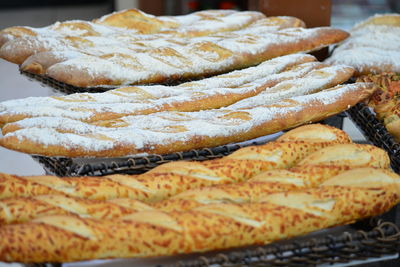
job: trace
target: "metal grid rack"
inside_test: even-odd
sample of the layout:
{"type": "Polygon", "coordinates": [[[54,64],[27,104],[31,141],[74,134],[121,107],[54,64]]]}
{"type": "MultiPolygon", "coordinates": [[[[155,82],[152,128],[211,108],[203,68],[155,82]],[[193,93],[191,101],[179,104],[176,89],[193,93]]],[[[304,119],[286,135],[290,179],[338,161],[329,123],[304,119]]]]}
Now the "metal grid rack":
{"type": "Polygon", "coordinates": [[[388,152],[389,156],[391,160],[391,165],[394,171],[400,174],[400,144],[395,141],[394,137],[390,134],[382,123],[377,119],[375,115],[367,105],[363,103],[360,103],[348,110],[347,113],[351,119],[357,126],[362,132],[365,137],[372,143],[376,146],[380,147],[388,152]]]}
{"type": "Polygon", "coordinates": [[[39,156],[37,155],[31,156],[43,166],[47,173],[59,176],[83,176],[87,175],[94,176],[122,173],[127,174],[139,174],[149,170],[161,164],[168,162],[182,160],[192,160],[201,161],[209,159],[218,158],[225,156],[243,147],[254,145],[259,145],[264,144],[271,140],[271,136],[265,136],[252,141],[225,145],[212,148],[206,148],[184,152],[178,152],[162,155],[151,155],[140,157],[105,159],[96,159],[91,163],[80,162],[73,158],[51,157],[39,156]]]}
{"type": "Polygon", "coordinates": [[[59,81],[47,76],[35,74],[25,71],[20,71],[22,75],[26,76],[29,80],[41,82],[39,83],[44,86],[48,86],[51,88],[55,91],[65,93],[65,94],[82,93],[86,92],[91,93],[97,93],[106,91],[112,89],[117,88],[112,86],[108,87],[79,87],[70,85],[59,81]]]}
{"type": "MultiPolygon", "coordinates": [[[[128,86],[126,85],[101,85],[93,87],[81,87],[75,86],[65,83],[44,75],[36,74],[25,71],[20,70],[20,73],[28,78],[29,80],[39,82],[42,86],[49,87],[54,91],[59,92],[66,94],[81,93],[95,93],[104,92],[110,90],[115,89],[122,86],[128,86]]],[[[187,82],[204,79],[210,76],[200,76],[190,79],[189,78],[175,79],[170,78],[155,84],[160,85],[173,86],[178,85],[182,83],[187,82]]],[[[143,85],[147,86],[150,85],[154,85],[151,83],[147,83],[145,84],[135,84],[135,86],[139,85],[143,85]]]]}
{"type": "Polygon", "coordinates": [[[162,265],[165,267],[212,267],[267,266],[313,266],[323,264],[347,263],[358,260],[361,261],[373,258],[381,258],[388,255],[396,255],[400,249],[400,235],[399,228],[394,224],[389,222],[379,221],[372,229],[364,230],[347,231],[336,235],[329,234],[314,238],[307,238],[303,240],[280,244],[275,244],[227,253],[220,253],[214,256],[200,256],[194,260],[182,261],[169,265],[162,265]]]}

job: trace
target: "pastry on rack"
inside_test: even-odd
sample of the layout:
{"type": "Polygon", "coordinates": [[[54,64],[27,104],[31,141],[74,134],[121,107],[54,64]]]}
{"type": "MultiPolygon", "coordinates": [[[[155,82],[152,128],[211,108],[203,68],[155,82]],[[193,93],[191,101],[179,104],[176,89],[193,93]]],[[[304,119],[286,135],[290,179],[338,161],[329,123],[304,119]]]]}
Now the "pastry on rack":
{"type": "Polygon", "coordinates": [[[186,211],[142,211],[116,219],[105,220],[90,218],[82,218],[71,215],[59,215],[43,217],[22,224],[4,225],[0,228],[0,260],[10,262],[67,262],[93,259],[160,256],[205,251],[260,244],[266,244],[278,240],[306,234],[313,231],[352,222],[359,219],[381,214],[400,202],[400,179],[395,173],[371,168],[349,170],[329,179],[316,188],[288,191],[267,195],[258,202],[241,204],[233,203],[225,203],[206,205],[186,211]]]}
{"type": "MultiPolygon", "coordinates": [[[[31,197],[47,195],[57,195],[102,200],[121,198],[135,199],[149,203],[165,199],[186,190],[207,186],[243,182],[264,171],[275,169],[290,168],[312,153],[322,148],[336,144],[348,144],[352,141],[345,132],[333,127],[317,124],[311,124],[294,129],[286,133],[273,142],[263,145],[243,148],[223,158],[199,162],[172,162],[161,165],[144,174],[134,176],[122,175],[111,175],[103,177],[86,177],[60,178],[52,176],[44,176],[22,177],[4,174],[0,175],[0,198],[31,197]]],[[[387,155],[379,149],[366,146],[364,152],[357,150],[353,151],[346,149],[342,155],[352,155],[358,151],[358,161],[362,156],[368,160],[364,161],[362,166],[373,166],[368,161],[375,161],[375,155],[380,159],[376,162],[383,162],[382,166],[388,163],[387,155]]]]}
{"type": "MultiPolygon", "coordinates": [[[[270,101],[281,99],[287,95],[293,96],[303,94],[308,91],[329,87],[345,81],[353,75],[353,69],[342,65],[331,66],[317,62],[315,58],[309,55],[293,54],[268,60],[257,66],[193,82],[189,82],[176,86],[165,86],[161,85],[128,87],[124,87],[101,93],[82,93],[65,96],[37,97],[32,97],[24,99],[7,101],[0,103],[0,125],[32,117],[53,116],[69,118],[89,122],[116,119],[120,117],[131,115],[141,115],[164,111],[195,111],[219,108],[233,104],[240,100],[256,95],[263,91],[269,94],[270,101]]],[[[4,133],[9,130],[4,129],[4,133]]]]}
{"type": "MultiPolygon", "coordinates": [[[[244,99],[245,103],[244,107],[234,108],[229,107],[211,110],[203,110],[195,112],[185,112],[165,111],[145,115],[127,116],[112,120],[89,123],[60,117],[39,117],[25,119],[15,123],[0,141],[1,146],[26,153],[50,156],[85,157],[108,157],[125,156],[141,153],[162,154],[199,148],[212,147],[233,142],[238,142],[266,135],[303,124],[320,120],[343,111],[369,96],[374,89],[374,85],[367,83],[356,83],[337,86],[313,93],[324,88],[305,88],[304,95],[269,101],[269,92],[261,93],[250,98],[244,99]]],[[[239,101],[233,105],[241,105],[239,101]]]]}
{"type": "Polygon", "coordinates": [[[340,41],[349,35],[344,31],[326,27],[326,28],[303,29],[304,24],[297,19],[288,17],[278,17],[262,18],[250,12],[245,14],[255,19],[241,27],[227,27],[234,29],[229,31],[223,26],[215,33],[199,22],[198,27],[205,27],[206,36],[192,36],[192,30],[183,28],[176,34],[175,30],[153,34],[141,34],[125,32],[120,30],[102,35],[78,36],[45,34],[22,36],[8,41],[0,48],[0,57],[21,65],[21,70],[45,76],[67,84],[80,87],[110,86],[133,84],[155,83],[194,79],[218,74],[255,65],[271,58],[288,54],[315,50],[340,41]]]}
{"type": "Polygon", "coordinates": [[[376,114],[377,118],[383,122],[389,133],[393,135],[398,142],[400,139],[400,103],[399,99],[400,91],[400,74],[394,73],[381,73],[383,74],[369,75],[359,77],[358,81],[367,82],[371,82],[377,85],[377,89],[372,95],[367,104],[373,109],[376,114]]]}
{"type": "Polygon", "coordinates": [[[356,75],[375,74],[386,72],[400,72],[400,14],[387,14],[385,15],[378,15],[371,17],[355,26],[350,32],[351,36],[336,48],[333,52],[332,56],[325,61],[330,64],[346,64],[356,69],[356,75]]]}
{"type": "MultiPolygon", "coordinates": [[[[74,215],[102,219],[111,219],[145,210],[158,210],[166,212],[175,211],[184,211],[206,205],[221,203],[243,203],[258,202],[266,196],[273,193],[316,187],[330,178],[351,169],[362,167],[388,168],[390,160],[383,150],[369,145],[353,144],[336,144],[321,149],[306,156],[292,167],[288,169],[279,168],[262,172],[250,178],[238,183],[220,184],[187,190],[172,197],[155,203],[145,199],[141,201],[127,198],[112,199],[106,201],[74,197],[61,193],[50,195],[40,195],[25,197],[20,196],[0,198],[0,224],[9,224],[25,222],[40,217],[52,215],[74,215]]],[[[140,176],[126,176],[125,180],[136,179],[137,183],[151,191],[151,183],[156,181],[147,180],[145,174],[140,176]]],[[[170,185],[176,188],[174,192],[179,192],[176,187],[183,187],[184,183],[170,185]]],[[[186,162],[186,170],[190,169],[192,162],[186,162]]],[[[299,147],[298,142],[291,142],[293,147],[299,147]]],[[[0,195],[10,195],[10,193],[0,192],[0,195]]],[[[221,158],[219,162],[224,162],[227,158],[221,158]]],[[[92,190],[96,190],[96,186],[91,186],[92,190]]],[[[242,172],[249,171],[243,168],[242,172]]],[[[54,176],[53,181],[58,180],[54,176]]],[[[40,180],[40,176],[35,179],[40,180]]]]}

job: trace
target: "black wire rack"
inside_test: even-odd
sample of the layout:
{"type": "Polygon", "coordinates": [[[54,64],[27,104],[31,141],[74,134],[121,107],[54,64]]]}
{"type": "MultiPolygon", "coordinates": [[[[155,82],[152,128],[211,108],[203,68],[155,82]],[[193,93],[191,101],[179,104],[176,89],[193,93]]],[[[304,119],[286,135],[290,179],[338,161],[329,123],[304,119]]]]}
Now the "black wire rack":
{"type": "MultiPolygon", "coordinates": [[[[114,89],[124,86],[129,86],[127,85],[102,85],[91,87],[81,87],[62,82],[48,76],[32,73],[26,71],[20,70],[20,73],[25,76],[30,80],[35,82],[39,82],[42,86],[46,87],[50,87],[54,92],[60,92],[65,94],[84,93],[98,93],[103,92],[114,89]]],[[[204,79],[210,76],[197,76],[197,77],[177,79],[169,78],[164,80],[159,83],[134,84],[135,86],[140,85],[145,85],[145,86],[158,84],[157,85],[175,86],[185,82],[189,82],[204,79]]]]}
{"type": "Polygon", "coordinates": [[[400,249],[400,234],[399,229],[395,224],[388,222],[380,222],[377,226],[368,231],[360,230],[353,232],[344,232],[338,235],[328,234],[322,237],[314,238],[282,244],[273,244],[265,246],[228,253],[220,253],[212,257],[201,256],[193,260],[182,261],[169,265],[162,265],[166,267],[202,267],[211,266],[215,267],[264,266],[314,266],[326,263],[327,264],[348,263],[354,261],[363,261],[374,258],[382,258],[387,255],[396,255],[400,249]]]}
{"type": "Polygon", "coordinates": [[[400,173],[400,145],[394,138],[387,130],[383,124],[377,119],[375,115],[367,105],[363,103],[359,103],[347,111],[347,114],[360,130],[368,141],[377,146],[387,151],[391,160],[391,166],[395,172],[400,173]]]}
{"type": "Polygon", "coordinates": [[[42,86],[47,86],[54,90],[54,91],[59,92],[66,94],[81,93],[87,92],[91,93],[95,93],[104,92],[108,90],[114,89],[117,87],[110,86],[104,87],[98,86],[100,87],[79,87],[75,86],[65,83],[44,75],[40,75],[20,70],[21,74],[25,76],[30,80],[39,82],[42,86]]]}
{"type": "Polygon", "coordinates": [[[161,155],[151,155],[139,157],[119,158],[107,158],[91,159],[87,160],[83,159],[66,158],[60,157],[50,157],[34,155],[32,157],[41,164],[47,173],[59,176],[100,176],[119,173],[128,174],[138,174],[143,173],[161,164],[173,161],[185,160],[200,161],[223,157],[243,147],[254,145],[261,145],[266,143],[271,140],[271,136],[266,136],[264,137],[258,138],[253,141],[231,144],[210,148],[206,148],[200,149],[161,155]]]}

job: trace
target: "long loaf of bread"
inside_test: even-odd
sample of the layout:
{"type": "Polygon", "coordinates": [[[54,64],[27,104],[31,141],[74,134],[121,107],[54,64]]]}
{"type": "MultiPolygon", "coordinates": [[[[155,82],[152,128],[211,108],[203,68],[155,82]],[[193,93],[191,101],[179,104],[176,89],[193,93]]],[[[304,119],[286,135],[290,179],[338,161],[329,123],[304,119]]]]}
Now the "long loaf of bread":
{"type": "Polygon", "coordinates": [[[161,165],[144,174],[134,176],[122,175],[113,175],[102,177],[60,178],[52,176],[21,177],[4,174],[0,176],[0,198],[15,197],[27,197],[41,195],[64,195],[94,199],[130,198],[150,202],[158,201],[172,196],[186,190],[205,186],[244,181],[263,171],[281,168],[290,168],[306,156],[324,147],[334,144],[345,144],[351,142],[347,134],[338,129],[324,125],[312,124],[291,130],[283,135],[276,141],[259,146],[245,147],[223,158],[201,162],[172,162],[161,165]]]}
{"type": "MultiPolygon", "coordinates": [[[[19,64],[23,63],[22,69],[28,71],[38,74],[45,74],[47,68],[54,64],[86,54],[97,56],[114,61],[119,57],[119,60],[123,60],[122,56],[126,53],[129,55],[133,52],[148,52],[159,47],[174,45],[185,46],[197,40],[201,40],[205,37],[177,36],[170,34],[138,35],[128,31],[122,31],[113,29],[100,35],[90,36],[54,36],[49,34],[45,35],[21,37],[5,44],[0,51],[0,56],[9,61],[19,64]]],[[[290,27],[296,27],[299,20],[289,17],[272,17],[265,18],[247,27],[232,32],[220,33],[209,35],[209,41],[219,37],[232,38],[237,33],[248,29],[261,30],[264,32],[271,32],[290,27]],[[276,25],[277,21],[281,25],[276,25]]],[[[214,30],[218,33],[218,28],[214,30]]],[[[125,60],[126,64],[130,60],[125,60]]]]}
{"type": "Polygon", "coordinates": [[[218,203],[241,203],[258,202],[265,196],[275,192],[279,192],[309,188],[318,186],[326,180],[345,171],[356,168],[361,167],[388,168],[390,161],[386,153],[382,150],[376,147],[368,145],[350,144],[337,144],[321,149],[313,153],[306,157],[293,167],[288,169],[276,169],[260,173],[252,178],[243,182],[238,184],[218,185],[211,187],[204,187],[185,191],[168,199],[156,203],[151,206],[163,211],[179,211],[188,210],[209,204],[218,203]]]}
{"type": "MultiPolygon", "coordinates": [[[[343,111],[369,96],[375,88],[372,84],[364,83],[356,83],[336,87],[307,95],[288,98],[269,104],[261,104],[268,101],[268,93],[261,93],[251,98],[243,100],[250,108],[229,108],[191,112],[161,112],[144,115],[128,116],[105,122],[101,125],[92,124],[70,119],[53,117],[41,117],[23,120],[18,123],[19,130],[7,133],[0,140],[0,144],[7,148],[27,153],[51,156],[86,157],[106,157],[125,156],[140,153],[162,154],[199,148],[212,147],[224,144],[246,140],[273,133],[309,122],[314,122],[343,111]]],[[[235,105],[241,104],[240,100],[235,105]]]]}
{"type": "MultiPolygon", "coordinates": [[[[204,205],[219,203],[242,203],[257,202],[267,195],[272,193],[313,187],[317,186],[326,180],[338,174],[353,168],[362,167],[388,168],[390,160],[384,151],[370,145],[348,144],[338,144],[324,148],[308,155],[293,167],[289,169],[277,169],[263,172],[241,183],[224,184],[185,191],[166,200],[154,203],[148,203],[154,208],[164,212],[189,210],[204,205]]],[[[28,197],[12,197],[0,199],[0,224],[24,222],[41,216],[74,214],[83,217],[89,217],[101,219],[117,218],[129,214],[144,210],[152,210],[150,206],[136,200],[126,199],[116,199],[109,201],[92,200],[62,195],[43,195],[28,197]]]]}
{"type": "MultiPolygon", "coordinates": [[[[212,33],[237,30],[265,17],[262,13],[252,11],[238,12],[231,10],[209,10],[197,12],[181,16],[171,16],[167,17],[163,16],[156,17],[145,13],[136,9],[130,9],[112,13],[91,21],[73,20],[56,23],[43,28],[23,27],[19,26],[6,28],[0,31],[0,47],[9,41],[22,37],[32,36],[39,37],[62,37],[69,36],[73,37],[98,36],[114,36],[119,33],[127,36],[140,36],[143,34],[150,34],[159,33],[163,35],[184,36],[197,36],[208,35],[212,33]]],[[[278,18],[270,21],[270,25],[278,28],[286,23],[281,21],[286,19],[286,17],[278,18]]],[[[304,23],[300,20],[296,19],[299,26],[304,26],[304,23]]],[[[291,25],[296,23],[290,22],[291,25]]]]}
{"type": "MultiPolygon", "coordinates": [[[[76,36],[47,34],[22,36],[7,42],[0,48],[0,57],[21,65],[22,70],[50,77],[62,82],[76,86],[84,87],[88,86],[157,83],[169,81],[190,79],[219,74],[233,70],[256,65],[271,58],[298,52],[311,51],[341,41],[348,36],[347,32],[331,28],[324,28],[304,29],[301,21],[290,17],[262,18],[250,12],[246,15],[252,18],[251,23],[239,23],[242,27],[227,27],[235,30],[225,31],[221,26],[221,32],[205,31],[209,35],[198,37],[189,34],[183,38],[181,34],[176,34],[172,32],[149,35],[140,35],[122,31],[108,32],[103,35],[76,36]]],[[[182,30],[183,34],[190,31],[182,30]]]]}
{"type": "Polygon", "coordinates": [[[56,116],[88,121],[109,120],[128,115],[137,115],[169,110],[182,111],[194,111],[224,107],[245,98],[253,96],[268,88],[272,88],[283,81],[292,82],[294,87],[300,87],[300,83],[305,83],[307,78],[315,82],[319,75],[325,84],[330,83],[335,84],[341,81],[345,81],[352,73],[352,69],[344,66],[331,67],[317,62],[315,58],[309,55],[294,54],[269,60],[257,66],[193,82],[186,83],[176,86],[164,86],[160,85],[150,86],[124,87],[102,93],[83,93],[64,96],[50,97],[32,97],[24,99],[5,101],[0,104],[0,125],[6,123],[17,121],[29,117],[56,116]]]}
{"type": "Polygon", "coordinates": [[[351,222],[358,219],[376,215],[385,212],[400,201],[400,181],[397,175],[388,171],[366,168],[345,172],[326,181],[320,187],[268,195],[260,203],[240,204],[218,204],[202,206],[188,211],[178,212],[143,211],[114,220],[102,220],[64,215],[44,217],[23,224],[5,225],[0,228],[0,260],[10,262],[63,262],[104,258],[131,257],[144,257],[206,251],[259,244],[265,244],[281,239],[304,234],[320,229],[351,222]]]}

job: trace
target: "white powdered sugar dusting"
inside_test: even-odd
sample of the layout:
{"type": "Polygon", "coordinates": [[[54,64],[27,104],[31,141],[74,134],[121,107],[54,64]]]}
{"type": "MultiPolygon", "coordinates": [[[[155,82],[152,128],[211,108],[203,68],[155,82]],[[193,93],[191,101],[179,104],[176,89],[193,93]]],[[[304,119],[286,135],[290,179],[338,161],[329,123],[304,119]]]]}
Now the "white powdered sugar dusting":
{"type": "Polygon", "coordinates": [[[335,49],[331,57],[326,60],[327,63],[332,63],[347,64],[353,67],[360,73],[398,72],[400,71],[400,27],[392,25],[390,20],[396,19],[400,22],[400,16],[395,14],[387,14],[372,17],[356,25],[351,32],[351,37],[344,41],[339,47],[335,49]],[[386,18],[389,21],[385,22],[386,18]]]}
{"type": "MultiPolygon", "coordinates": [[[[127,116],[119,119],[119,125],[112,127],[97,126],[76,120],[50,117],[42,117],[22,120],[19,125],[26,127],[20,130],[6,134],[4,138],[15,137],[22,141],[29,140],[41,145],[45,150],[48,145],[60,145],[67,149],[81,149],[90,155],[90,151],[105,151],[113,149],[121,145],[129,147],[131,151],[149,151],[160,144],[167,145],[182,141],[188,141],[200,137],[219,137],[237,135],[281,117],[285,114],[295,118],[297,113],[307,107],[315,107],[321,109],[326,105],[333,104],[345,94],[360,89],[361,84],[353,84],[339,86],[313,94],[282,99],[271,105],[264,105],[243,109],[234,109],[204,110],[196,112],[174,112],[168,111],[155,113],[147,115],[127,116]]],[[[310,119],[317,117],[321,114],[310,115],[310,119]]]]}
{"type": "Polygon", "coordinates": [[[257,93],[259,88],[271,82],[297,78],[302,76],[321,65],[321,63],[313,62],[298,64],[305,61],[315,61],[314,57],[307,55],[295,54],[269,60],[257,66],[194,82],[190,82],[175,86],[164,86],[160,85],[148,86],[124,87],[101,93],[81,93],[58,97],[30,97],[25,99],[11,100],[0,103],[0,116],[7,116],[21,114],[28,116],[59,116],[83,120],[89,119],[93,116],[108,112],[124,115],[149,113],[170,107],[179,106],[180,104],[194,102],[214,96],[238,96],[243,95],[250,92],[257,93]],[[297,67],[286,71],[282,70],[292,65],[297,67]]]}
{"type": "MultiPolygon", "coordinates": [[[[16,53],[22,57],[34,55],[23,63],[21,68],[28,68],[32,64],[45,65],[45,75],[60,81],[79,86],[97,86],[102,84],[101,80],[107,80],[109,85],[122,85],[158,82],[169,77],[178,77],[192,78],[200,75],[226,72],[238,66],[244,67],[253,65],[270,58],[268,51],[276,46],[286,44],[289,50],[281,54],[297,52],[292,49],[298,42],[305,42],[316,37],[322,29],[311,29],[294,28],[280,29],[279,27],[290,27],[290,23],[286,26],[285,21],[291,21],[290,17],[266,18],[261,13],[252,11],[236,12],[204,11],[180,17],[171,18],[153,17],[134,10],[132,16],[144,17],[156,25],[173,21],[176,28],[162,29],[150,34],[140,34],[136,32],[106,25],[106,21],[119,13],[103,17],[94,22],[78,21],[70,21],[54,24],[41,30],[40,34],[33,36],[23,36],[7,43],[1,48],[4,55],[16,53]],[[46,57],[50,59],[47,64],[42,61],[42,57],[34,57],[38,52],[47,52],[46,57]],[[67,54],[62,51],[71,51],[75,53],[67,54]]],[[[312,50],[326,44],[318,45],[311,40],[306,50],[312,50]]]]}

